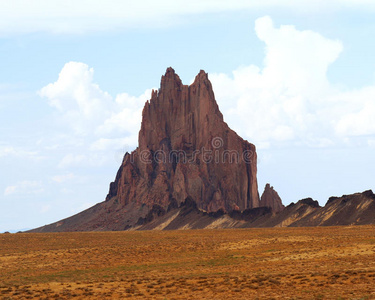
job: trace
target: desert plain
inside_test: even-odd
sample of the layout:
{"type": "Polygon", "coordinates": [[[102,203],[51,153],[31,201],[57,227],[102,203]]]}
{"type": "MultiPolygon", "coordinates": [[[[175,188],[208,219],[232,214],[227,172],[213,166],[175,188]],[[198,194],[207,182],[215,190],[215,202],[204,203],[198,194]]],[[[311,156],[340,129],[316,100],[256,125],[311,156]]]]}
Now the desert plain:
{"type": "Polygon", "coordinates": [[[0,234],[0,299],[218,299],[375,299],[375,226],[344,226],[338,227],[283,228],[235,229],[159,231],[85,232],[0,234]]]}

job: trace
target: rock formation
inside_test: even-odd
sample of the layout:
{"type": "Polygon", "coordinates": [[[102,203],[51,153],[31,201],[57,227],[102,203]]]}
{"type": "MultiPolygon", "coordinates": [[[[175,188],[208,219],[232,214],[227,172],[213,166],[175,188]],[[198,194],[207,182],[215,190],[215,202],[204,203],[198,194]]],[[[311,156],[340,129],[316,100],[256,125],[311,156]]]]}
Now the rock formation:
{"type": "Polygon", "coordinates": [[[142,123],[139,135],[139,147],[130,154],[126,155],[116,177],[115,182],[111,183],[107,200],[116,199],[123,205],[134,203],[139,206],[144,205],[151,207],[156,204],[166,209],[170,203],[174,202],[178,205],[188,197],[195,201],[198,208],[210,212],[222,209],[223,211],[242,210],[259,206],[259,200],[256,173],[257,169],[257,159],[255,146],[239,137],[224,121],[215,99],[211,84],[206,73],[202,70],[196,77],[194,83],[189,86],[183,85],[179,77],[172,68],[168,68],[161,80],[161,88],[157,91],[152,91],[151,99],[145,104],[142,115],[142,123]]]}
{"type": "Polygon", "coordinates": [[[325,207],[320,207],[318,202],[308,198],[291,204],[284,208],[276,191],[268,183],[259,202],[257,182],[257,158],[255,146],[239,137],[224,121],[214,97],[211,84],[206,73],[202,71],[197,75],[193,84],[189,86],[183,84],[173,69],[169,68],[162,78],[160,90],[152,92],[151,99],[144,105],[138,148],[131,153],[126,153],[105,201],[75,215],[57,222],[34,229],[29,232],[46,232],[143,229],[151,229],[226,228],[261,227],[375,224],[375,196],[371,191],[340,197],[331,197],[325,207]]]}
{"type": "Polygon", "coordinates": [[[269,207],[271,208],[273,212],[278,212],[283,210],[284,208],[284,204],[283,206],[282,201],[278,194],[274,189],[269,183],[267,183],[264,190],[263,194],[262,194],[259,206],[262,207],[269,207]]]}

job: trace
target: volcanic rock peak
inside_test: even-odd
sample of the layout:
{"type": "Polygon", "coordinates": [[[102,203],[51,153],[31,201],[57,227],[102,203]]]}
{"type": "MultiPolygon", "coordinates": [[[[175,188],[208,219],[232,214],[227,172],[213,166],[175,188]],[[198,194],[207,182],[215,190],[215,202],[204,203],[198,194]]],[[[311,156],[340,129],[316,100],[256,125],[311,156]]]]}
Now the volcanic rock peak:
{"type": "Polygon", "coordinates": [[[235,209],[242,210],[259,206],[259,200],[256,176],[256,153],[255,146],[240,138],[223,120],[223,116],[219,110],[207,73],[201,70],[191,86],[183,85],[179,77],[172,68],[168,68],[161,80],[160,90],[152,92],[151,99],[145,104],[142,114],[142,122],[139,134],[139,147],[129,155],[129,159],[121,166],[115,182],[111,186],[107,200],[115,196],[122,204],[134,203],[151,207],[156,204],[166,208],[171,201],[182,203],[188,197],[194,200],[199,208],[208,211],[214,211],[221,209],[228,211],[235,209]],[[251,154],[251,160],[224,161],[224,155],[230,153],[239,157],[244,153],[251,154]],[[208,162],[205,156],[208,152],[218,155],[208,162]],[[171,158],[170,153],[176,153],[180,156],[171,158]],[[148,155],[147,164],[143,158],[148,155]]]}

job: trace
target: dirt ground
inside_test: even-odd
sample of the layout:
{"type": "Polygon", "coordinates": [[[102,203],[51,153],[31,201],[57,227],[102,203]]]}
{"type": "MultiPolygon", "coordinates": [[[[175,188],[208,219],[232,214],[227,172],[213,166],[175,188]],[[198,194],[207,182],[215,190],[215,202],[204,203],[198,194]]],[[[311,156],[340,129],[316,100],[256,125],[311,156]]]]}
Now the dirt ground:
{"type": "Polygon", "coordinates": [[[0,234],[0,299],[122,299],[126,298],[139,299],[375,299],[375,226],[342,227],[201,230],[171,231],[115,232],[0,234]]]}

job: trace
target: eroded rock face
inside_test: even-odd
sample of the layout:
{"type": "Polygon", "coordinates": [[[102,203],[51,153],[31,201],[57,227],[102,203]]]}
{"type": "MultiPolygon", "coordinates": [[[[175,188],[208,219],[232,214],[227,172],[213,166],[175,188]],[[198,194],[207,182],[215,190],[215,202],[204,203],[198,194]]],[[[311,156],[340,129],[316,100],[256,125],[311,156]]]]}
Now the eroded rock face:
{"type": "Polygon", "coordinates": [[[283,210],[284,208],[284,204],[283,206],[282,201],[278,194],[271,185],[267,183],[265,187],[264,191],[261,197],[260,203],[260,207],[271,207],[273,212],[279,212],[283,210]]]}
{"type": "Polygon", "coordinates": [[[142,123],[139,135],[139,147],[130,154],[126,154],[116,177],[115,182],[111,183],[107,201],[115,197],[119,203],[126,205],[130,203],[151,207],[156,204],[166,209],[170,203],[182,203],[189,197],[195,201],[198,208],[211,212],[221,209],[228,211],[259,207],[259,199],[257,183],[257,158],[255,146],[239,137],[224,121],[215,99],[211,84],[206,73],[202,70],[196,77],[194,83],[189,86],[183,85],[179,77],[172,68],[168,68],[161,80],[161,88],[157,91],[153,91],[150,101],[146,102],[142,115],[142,123]]]}

